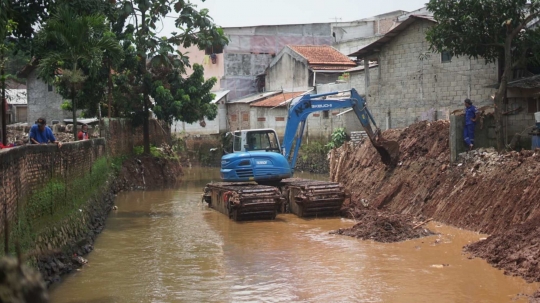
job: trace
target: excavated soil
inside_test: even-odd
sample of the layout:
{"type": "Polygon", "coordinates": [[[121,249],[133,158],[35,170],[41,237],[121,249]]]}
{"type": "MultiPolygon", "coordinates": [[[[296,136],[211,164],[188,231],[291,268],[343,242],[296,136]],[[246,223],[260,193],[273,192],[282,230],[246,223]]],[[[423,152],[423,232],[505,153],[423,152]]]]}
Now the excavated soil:
{"type": "Polygon", "coordinates": [[[349,213],[358,223],[351,228],[341,229],[330,233],[349,236],[365,240],[372,240],[385,243],[398,242],[432,235],[436,234],[421,226],[424,221],[418,221],[413,216],[405,214],[394,214],[380,211],[376,209],[363,207],[364,208],[356,208],[349,213]]]}
{"type": "Polygon", "coordinates": [[[395,214],[405,214],[417,217],[432,218],[437,221],[454,226],[493,235],[486,240],[472,245],[468,249],[473,255],[484,258],[493,265],[505,270],[508,274],[519,275],[530,281],[540,281],[539,269],[540,251],[537,245],[540,234],[540,150],[533,151],[527,150],[498,154],[494,150],[482,149],[462,154],[456,163],[449,163],[449,121],[420,122],[400,130],[390,130],[383,133],[385,138],[399,141],[400,153],[398,164],[394,167],[385,166],[370,142],[356,146],[347,144],[331,153],[330,170],[332,181],[341,182],[351,193],[351,202],[344,205],[344,214],[366,205],[395,214]]]}
{"type": "Polygon", "coordinates": [[[474,256],[485,259],[495,267],[504,270],[506,274],[520,276],[529,282],[535,282],[540,281],[540,269],[539,265],[540,257],[540,217],[536,217],[522,224],[517,224],[506,231],[492,235],[485,240],[468,245],[465,250],[474,256]]]}

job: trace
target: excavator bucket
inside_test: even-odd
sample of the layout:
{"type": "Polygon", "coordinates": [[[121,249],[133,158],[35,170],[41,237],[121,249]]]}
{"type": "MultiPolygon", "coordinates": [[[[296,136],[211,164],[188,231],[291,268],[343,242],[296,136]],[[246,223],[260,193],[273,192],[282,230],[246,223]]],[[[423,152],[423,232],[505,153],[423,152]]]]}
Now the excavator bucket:
{"type": "Polygon", "coordinates": [[[387,140],[381,137],[379,137],[377,141],[372,143],[380,155],[383,163],[389,166],[395,166],[399,159],[399,142],[387,140]]]}

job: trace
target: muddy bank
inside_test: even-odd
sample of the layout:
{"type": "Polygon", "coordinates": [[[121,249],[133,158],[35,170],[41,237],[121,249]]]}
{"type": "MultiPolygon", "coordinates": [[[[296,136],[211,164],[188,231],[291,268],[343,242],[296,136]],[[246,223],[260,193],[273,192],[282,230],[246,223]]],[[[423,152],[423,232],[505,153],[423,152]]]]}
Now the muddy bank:
{"type": "Polygon", "coordinates": [[[383,164],[374,148],[369,143],[353,148],[346,144],[331,156],[331,178],[344,184],[351,192],[351,204],[346,206],[345,210],[359,206],[362,199],[377,209],[383,209],[396,213],[401,213],[430,218],[455,226],[485,233],[492,233],[505,230],[515,224],[521,223],[540,214],[539,200],[540,190],[540,152],[526,151],[499,155],[493,151],[479,150],[470,153],[456,163],[449,164],[449,124],[447,121],[421,122],[401,130],[391,130],[384,133],[385,137],[400,141],[400,154],[398,166],[389,168],[383,164]]]}
{"type": "Polygon", "coordinates": [[[422,226],[429,221],[422,218],[418,219],[410,215],[404,214],[394,214],[382,211],[369,207],[356,207],[353,209],[349,209],[349,214],[357,223],[352,228],[340,229],[330,233],[354,237],[365,240],[372,240],[386,243],[397,242],[434,235],[435,233],[422,226]]]}
{"type": "Polygon", "coordinates": [[[118,177],[120,188],[127,190],[148,189],[156,189],[166,187],[175,184],[180,178],[182,174],[182,166],[179,161],[180,160],[149,156],[138,156],[127,159],[124,163],[118,177]]]}
{"type": "Polygon", "coordinates": [[[529,282],[540,282],[540,217],[536,217],[524,223],[515,225],[503,232],[492,235],[485,240],[468,245],[465,250],[474,256],[482,258],[495,267],[504,270],[506,274],[520,276],[529,282]]]}
{"type": "MultiPolygon", "coordinates": [[[[65,228],[70,228],[72,221],[80,221],[85,225],[77,240],[69,243],[60,249],[50,247],[50,251],[46,251],[36,257],[37,267],[41,274],[47,286],[61,281],[61,276],[70,273],[86,264],[87,260],[83,257],[92,251],[95,239],[103,230],[107,216],[113,207],[116,194],[122,189],[121,184],[111,179],[108,186],[105,187],[101,194],[97,195],[89,201],[86,208],[79,210],[86,214],[85,219],[69,218],[64,222],[65,228]]],[[[59,228],[63,231],[64,228],[59,228]]]]}
{"type": "Polygon", "coordinates": [[[540,151],[530,151],[512,152],[500,155],[493,150],[476,150],[462,155],[456,163],[449,163],[449,121],[421,122],[404,129],[384,131],[385,138],[399,141],[400,155],[398,165],[392,168],[385,166],[374,148],[369,143],[354,147],[346,145],[331,154],[331,178],[344,184],[351,193],[351,203],[344,206],[344,214],[351,217],[349,213],[367,203],[370,207],[396,214],[404,214],[432,219],[454,226],[493,235],[486,240],[472,245],[467,249],[475,256],[484,258],[496,267],[503,269],[509,274],[522,276],[529,281],[540,281],[540,250],[537,244],[540,233],[540,151]]]}

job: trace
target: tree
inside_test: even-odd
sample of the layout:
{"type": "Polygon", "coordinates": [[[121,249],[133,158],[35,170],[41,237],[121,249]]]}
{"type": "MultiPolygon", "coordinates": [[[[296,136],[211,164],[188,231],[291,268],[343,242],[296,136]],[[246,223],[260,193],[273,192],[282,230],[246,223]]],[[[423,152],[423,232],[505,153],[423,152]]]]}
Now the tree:
{"type": "MultiPolygon", "coordinates": [[[[7,77],[5,73],[6,54],[9,44],[14,45],[8,41],[13,38],[26,39],[31,37],[34,32],[34,26],[38,20],[42,19],[46,13],[46,8],[49,2],[48,0],[0,0],[0,89],[0,93],[2,127],[1,131],[2,135],[2,143],[7,146],[6,114],[5,110],[6,106],[5,89],[6,91],[5,81],[7,77]]],[[[6,255],[8,251],[8,223],[6,219],[4,230],[5,246],[6,255]]],[[[19,43],[18,47],[25,43],[19,43]]]]}
{"type": "Polygon", "coordinates": [[[539,35],[538,29],[527,28],[529,24],[540,16],[540,0],[507,0],[503,1],[495,0],[430,0],[426,8],[434,14],[434,18],[439,23],[428,30],[427,39],[431,43],[431,48],[437,51],[446,51],[456,56],[468,56],[472,58],[484,58],[488,64],[500,60],[505,64],[499,87],[495,95],[495,113],[497,144],[497,149],[502,150],[504,146],[504,138],[502,120],[502,112],[505,100],[508,81],[512,80],[514,68],[523,65],[524,61],[531,60],[538,62],[540,52],[536,51],[540,48],[538,39],[539,35]]]}
{"type": "MultiPolygon", "coordinates": [[[[134,41],[139,62],[136,72],[137,76],[132,82],[134,85],[130,92],[140,94],[142,102],[142,113],[143,131],[144,153],[150,153],[149,128],[149,120],[150,106],[149,97],[155,80],[148,70],[148,58],[155,60],[160,60],[171,67],[169,56],[173,50],[171,45],[187,47],[196,45],[201,49],[214,45],[224,45],[229,42],[224,36],[222,29],[217,27],[212,21],[207,9],[196,10],[196,6],[185,0],[131,0],[122,2],[122,10],[131,16],[135,23],[135,37],[134,41]],[[173,11],[177,14],[175,24],[179,31],[166,38],[158,38],[156,30],[158,24],[173,11]]],[[[183,54],[176,51],[179,65],[174,67],[180,71],[184,71],[183,66],[189,66],[189,59],[183,54]]],[[[203,116],[212,115],[211,113],[202,113],[203,116]]],[[[211,110],[212,107],[205,107],[211,110]]]]}
{"type": "Polygon", "coordinates": [[[77,94],[90,74],[94,75],[102,65],[105,53],[120,54],[121,50],[118,42],[110,31],[104,16],[99,14],[89,15],[79,15],[70,8],[65,6],[59,8],[48,21],[38,35],[41,45],[46,45],[48,50],[39,56],[40,60],[38,68],[40,77],[47,82],[58,86],[62,95],[67,98],[71,99],[71,107],[73,114],[73,130],[74,140],[77,140],[77,112],[77,94]],[[83,72],[83,67],[87,69],[87,73],[83,72]]]}
{"type": "Polygon", "coordinates": [[[202,66],[194,63],[193,72],[188,78],[182,78],[181,72],[173,66],[172,69],[161,66],[156,68],[151,68],[157,79],[153,84],[151,95],[155,101],[155,105],[153,110],[157,118],[164,121],[170,125],[176,120],[192,123],[199,121],[204,124],[204,117],[213,120],[217,115],[217,106],[211,102],[215,96],[210,91],[217,81],[214,77],[208,80],[204,81],[204,70],[202,66]]]}

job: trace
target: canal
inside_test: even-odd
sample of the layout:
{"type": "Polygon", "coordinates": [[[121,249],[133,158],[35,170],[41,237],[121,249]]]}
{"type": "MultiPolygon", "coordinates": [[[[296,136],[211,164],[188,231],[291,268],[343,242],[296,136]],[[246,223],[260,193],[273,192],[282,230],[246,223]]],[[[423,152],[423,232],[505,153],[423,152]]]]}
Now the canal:
{"type": "MultiPolygon", "coordinates": [[[[237,223],[201,203],[201,190],[207,182],[219,180],[218,169],[193,169],[185,171],[184,181],[173,190],[120,193],[116,201],[119,210],[111,212],[104,230],[95,243],[95,249],[88,257],[89,263],[82,269],[67,277],[51,290],[51,303],[180,302],[527,302],[527,298],[516,296],[521,293],[531,294],[538,288],[540,284],[528,284],[519,278],[506,276],[480,259],[469,260],[461,251],[463,245],[477,240],[483,235],[433,223],[428,226],[441,235],[394,244],[383,244],[330,234],[332,230],[352,226],[354,221],[338,218],[304,220],[291,215],[279,215],[275,221],[237,223]]],[[[300,175],[309,178],[325,178],[317,175],[300,175]]]]}

